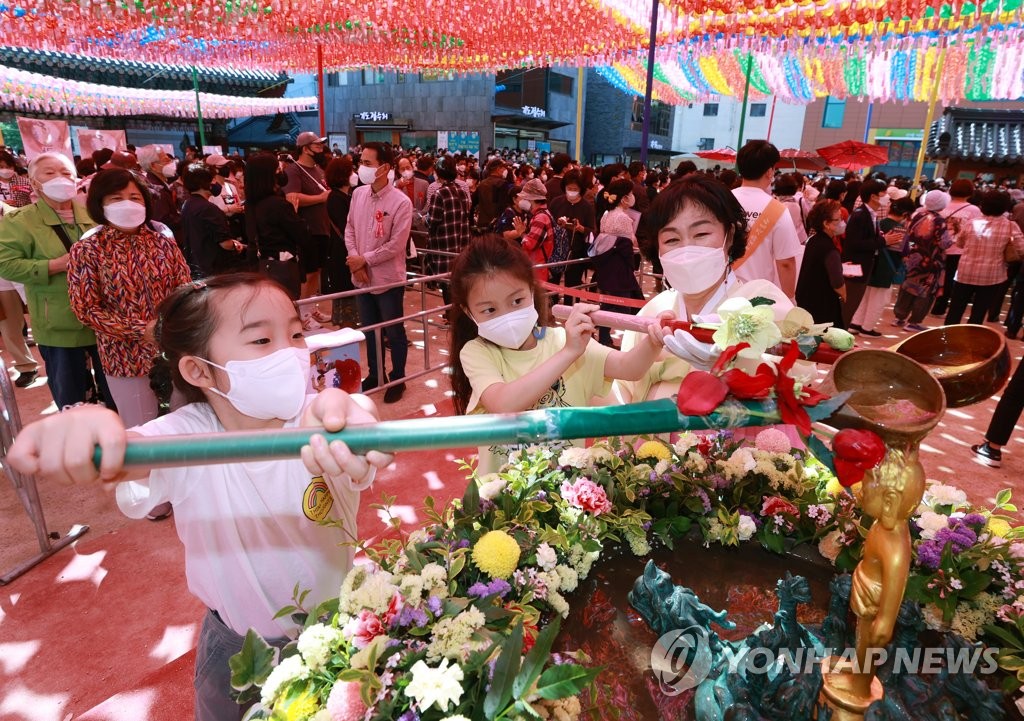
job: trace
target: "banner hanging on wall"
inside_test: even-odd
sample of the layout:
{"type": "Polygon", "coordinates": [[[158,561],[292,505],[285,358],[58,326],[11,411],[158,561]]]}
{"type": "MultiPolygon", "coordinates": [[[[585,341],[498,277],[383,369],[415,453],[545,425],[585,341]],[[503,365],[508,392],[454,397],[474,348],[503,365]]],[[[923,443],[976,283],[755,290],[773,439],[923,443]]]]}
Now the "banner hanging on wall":
{"type": "Polygon", "coordinates": [[[127,145],[125,130],[97,130],[81,127],[75,128],[79,152],[80,156],[84,158],[90,157],[97,150],[108,148],[115,151],[126,151],[127,145]]]}
{"type": "Polygon", "coordinates": [[[475,156],[479,156],[480,150],[480,140],[479,133],[474,131],[438,131],[438,148],[445,148],[451,153],[469,153],[475,156]]]}
{"type": "Polygon", "coordinates": [[[24,146],[24,152],[29,161],[44,152],[59,152],[64,154],[69,158],[73,158],[69,127],[66,121],[18,117],[17,122],[24,146]]]}

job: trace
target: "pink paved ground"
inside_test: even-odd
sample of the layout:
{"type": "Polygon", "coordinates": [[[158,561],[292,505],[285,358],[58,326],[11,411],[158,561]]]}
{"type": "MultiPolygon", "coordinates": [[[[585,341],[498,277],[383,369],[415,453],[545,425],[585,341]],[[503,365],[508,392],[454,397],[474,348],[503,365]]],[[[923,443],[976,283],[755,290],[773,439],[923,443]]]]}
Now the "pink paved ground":
{"type": "MultiPolygon", "coordinates": [[[[39,488],[51,530],[65,532],[73,523],[88,523],[92,529],[73,548],[65,549],[8,586],[0,587],[0,720],[65,721],[69,719],[181,721],[191,717],[192,658],[202,608],[185,587],[181,548],[171,523],[132,522],[120,515],[107,492],[93,488],[58,486],[42,482],[39,488]]],[[[988,502],[1002,488],[1019,488],[1024,464],[1024,433],[1018,433],[1007,448],[1003,469],[988,469],[972,463],[969,445],[978,441],[987,426],[996,399],[950,412],[922,446],[928,477],[962,486],[973,500],[988,502]]],[[[384,525],[370,505],[384,492],[397,497],[395,511],[407,525],[417,525],[424,496],[433,495],[440,504],[463,493],[465,482],[454,461],[469,451],[402,453],[393,467],[381,475],[373,492],[364,496],[358,524],[364,537],[384,531],[384,525]]],[[[37,550],[31,527],[9,483],[0,483],[0,569],[6,570],[37,550]]],[[[450,413],[447,377],[437,372],[411,383],[403,401],[381,407],[385,419],[450,413]]],[[[28,422],[47,410],[49,395],[41,379],[34,387],[16,392],[23,417],[28,422]]],[[[423,330],[410,327],[410,371],[422,366],[423,330]]],[[[888,347],[906,334],[888,325],[888,314],[881,328],[888,336],[863,342],[864,347],[888,347]]],[[[430,325],[435,362],[446,342],[445,331],[430,325]]],[[[1015,364],[1021,355],[1022,343],[1010,342],[1015,364]]],[[[412,295],[407,306],[419,310],[420,297],[412,295]]]]}

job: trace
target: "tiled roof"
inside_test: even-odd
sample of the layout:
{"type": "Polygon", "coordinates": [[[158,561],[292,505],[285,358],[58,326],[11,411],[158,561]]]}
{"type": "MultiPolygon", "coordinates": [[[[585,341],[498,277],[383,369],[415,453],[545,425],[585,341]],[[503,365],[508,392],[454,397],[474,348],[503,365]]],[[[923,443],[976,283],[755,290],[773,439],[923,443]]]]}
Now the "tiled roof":
{"type": "Polygon", "coordinates": [[[946,109],[941,118],[932,124],[928,139],[927,154],[931,159],[944,159],[986,161],[996,165],[1011,165],[1024,162],[1024,111],[971,109],[951,107],[946,109]]]}
{"type": "MultiPolygon", "coordinates": [[[[193,88],[192,66],[150,63],[110,58],[100,58],[0,45],[0,65],[65,79],[89,81],[101,84],[150,89],[177,90],[189,90],[193,88]]],[[[259,70],[195,66],[202,91],[230,95],[255,95],[265,90],[264,97],[274,97],[282,95],[289,80],[288,75],[259,70]]]]}

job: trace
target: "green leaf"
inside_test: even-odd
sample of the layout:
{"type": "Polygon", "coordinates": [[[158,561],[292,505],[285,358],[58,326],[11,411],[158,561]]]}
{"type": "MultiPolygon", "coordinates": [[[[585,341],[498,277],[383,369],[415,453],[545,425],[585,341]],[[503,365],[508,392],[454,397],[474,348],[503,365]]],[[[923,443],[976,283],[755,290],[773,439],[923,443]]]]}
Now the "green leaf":
{"type": "Polygon", "coordinates": [[[476,479],[470,479],[463,497],[463,510],[466,515],[474,515],[478,513],[480,504],[479,490],[477,484],[476,479]]]}
{"type": "Polygon", "coordinates": [[[484,701],[484,717],[490,719],[495,718],[500,712],[504,711],[512,696],[514,681],[519,672],[523,641],[523,630],[522,623],[518,623],[514,629],[496,663],[491,684],[484,701]]]}
{"type": "Polygon", "coordinates": [[[577,694],[591,684],[603,668],[588,668],[575,664],[563,664],[550,667],[540,676],[537,687],[537,693],[541,698],[552,700],[563,698],[577,694]]]}
{"type": "Polygon", "coordinates": [[[750,299],[750,303],[752,307],[765,306],[770,306],[775,304],[775,300],[761,296],[756,296],[750,299]]]}
{"type": "Polygon", "coordinates": [[[240,652],[229,659],[229,666],[231,670],[231,687],[238,692],[236,699],[242,704],[259,697],[258,687],[266,681],[277,661],[279,650],[271,646],[256,632],[250,628],[246,635],[240,652]]]}
{"type": "Polygon", "coordinates": [[[1018,650],[1024,651],[1024,642],[1018,637],[1016,637],[1006,629],[996,625],[986,625],[984,628],[986,635],[991,635],[998,639],[1008,647],[1018,650]]]}
{"type": "Polygon", "coordinates": [[[283,617],[288,616],[295,612],[299,610],[297,606],[290,605],[284,607],[275,614],[273,618],[275,620],[283,617]]]}
{"type": "Polygon", "coordinates": [[[513,685],[513,698],[520,699],[540,675],[546,662],[549,658],[551,648],[560,628],[560,619],[556,616],[537,636],[534,646],[526,656],[523,662],[522,668],[513,685]]]}
{"type": "Polygon", "coordinates": [[[1003,489],[997,494],[996,499],[996,506],[1002,506],[1007,503],[1010,499],[1012,494],[1010,489],[1003,489]]]}

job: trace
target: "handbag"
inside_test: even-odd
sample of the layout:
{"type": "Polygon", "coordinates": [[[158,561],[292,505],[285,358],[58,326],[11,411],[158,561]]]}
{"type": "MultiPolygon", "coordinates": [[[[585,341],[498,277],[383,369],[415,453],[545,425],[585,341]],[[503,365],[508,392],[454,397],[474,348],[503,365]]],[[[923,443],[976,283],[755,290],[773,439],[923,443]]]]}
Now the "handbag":
{"type": "Polygon", "coordinates": [[[1007,243],[1003,250],[1003,258],[1006,263],[1013,263],[1021,261],[1021,256],[1011,239],[1007,243]]]}

